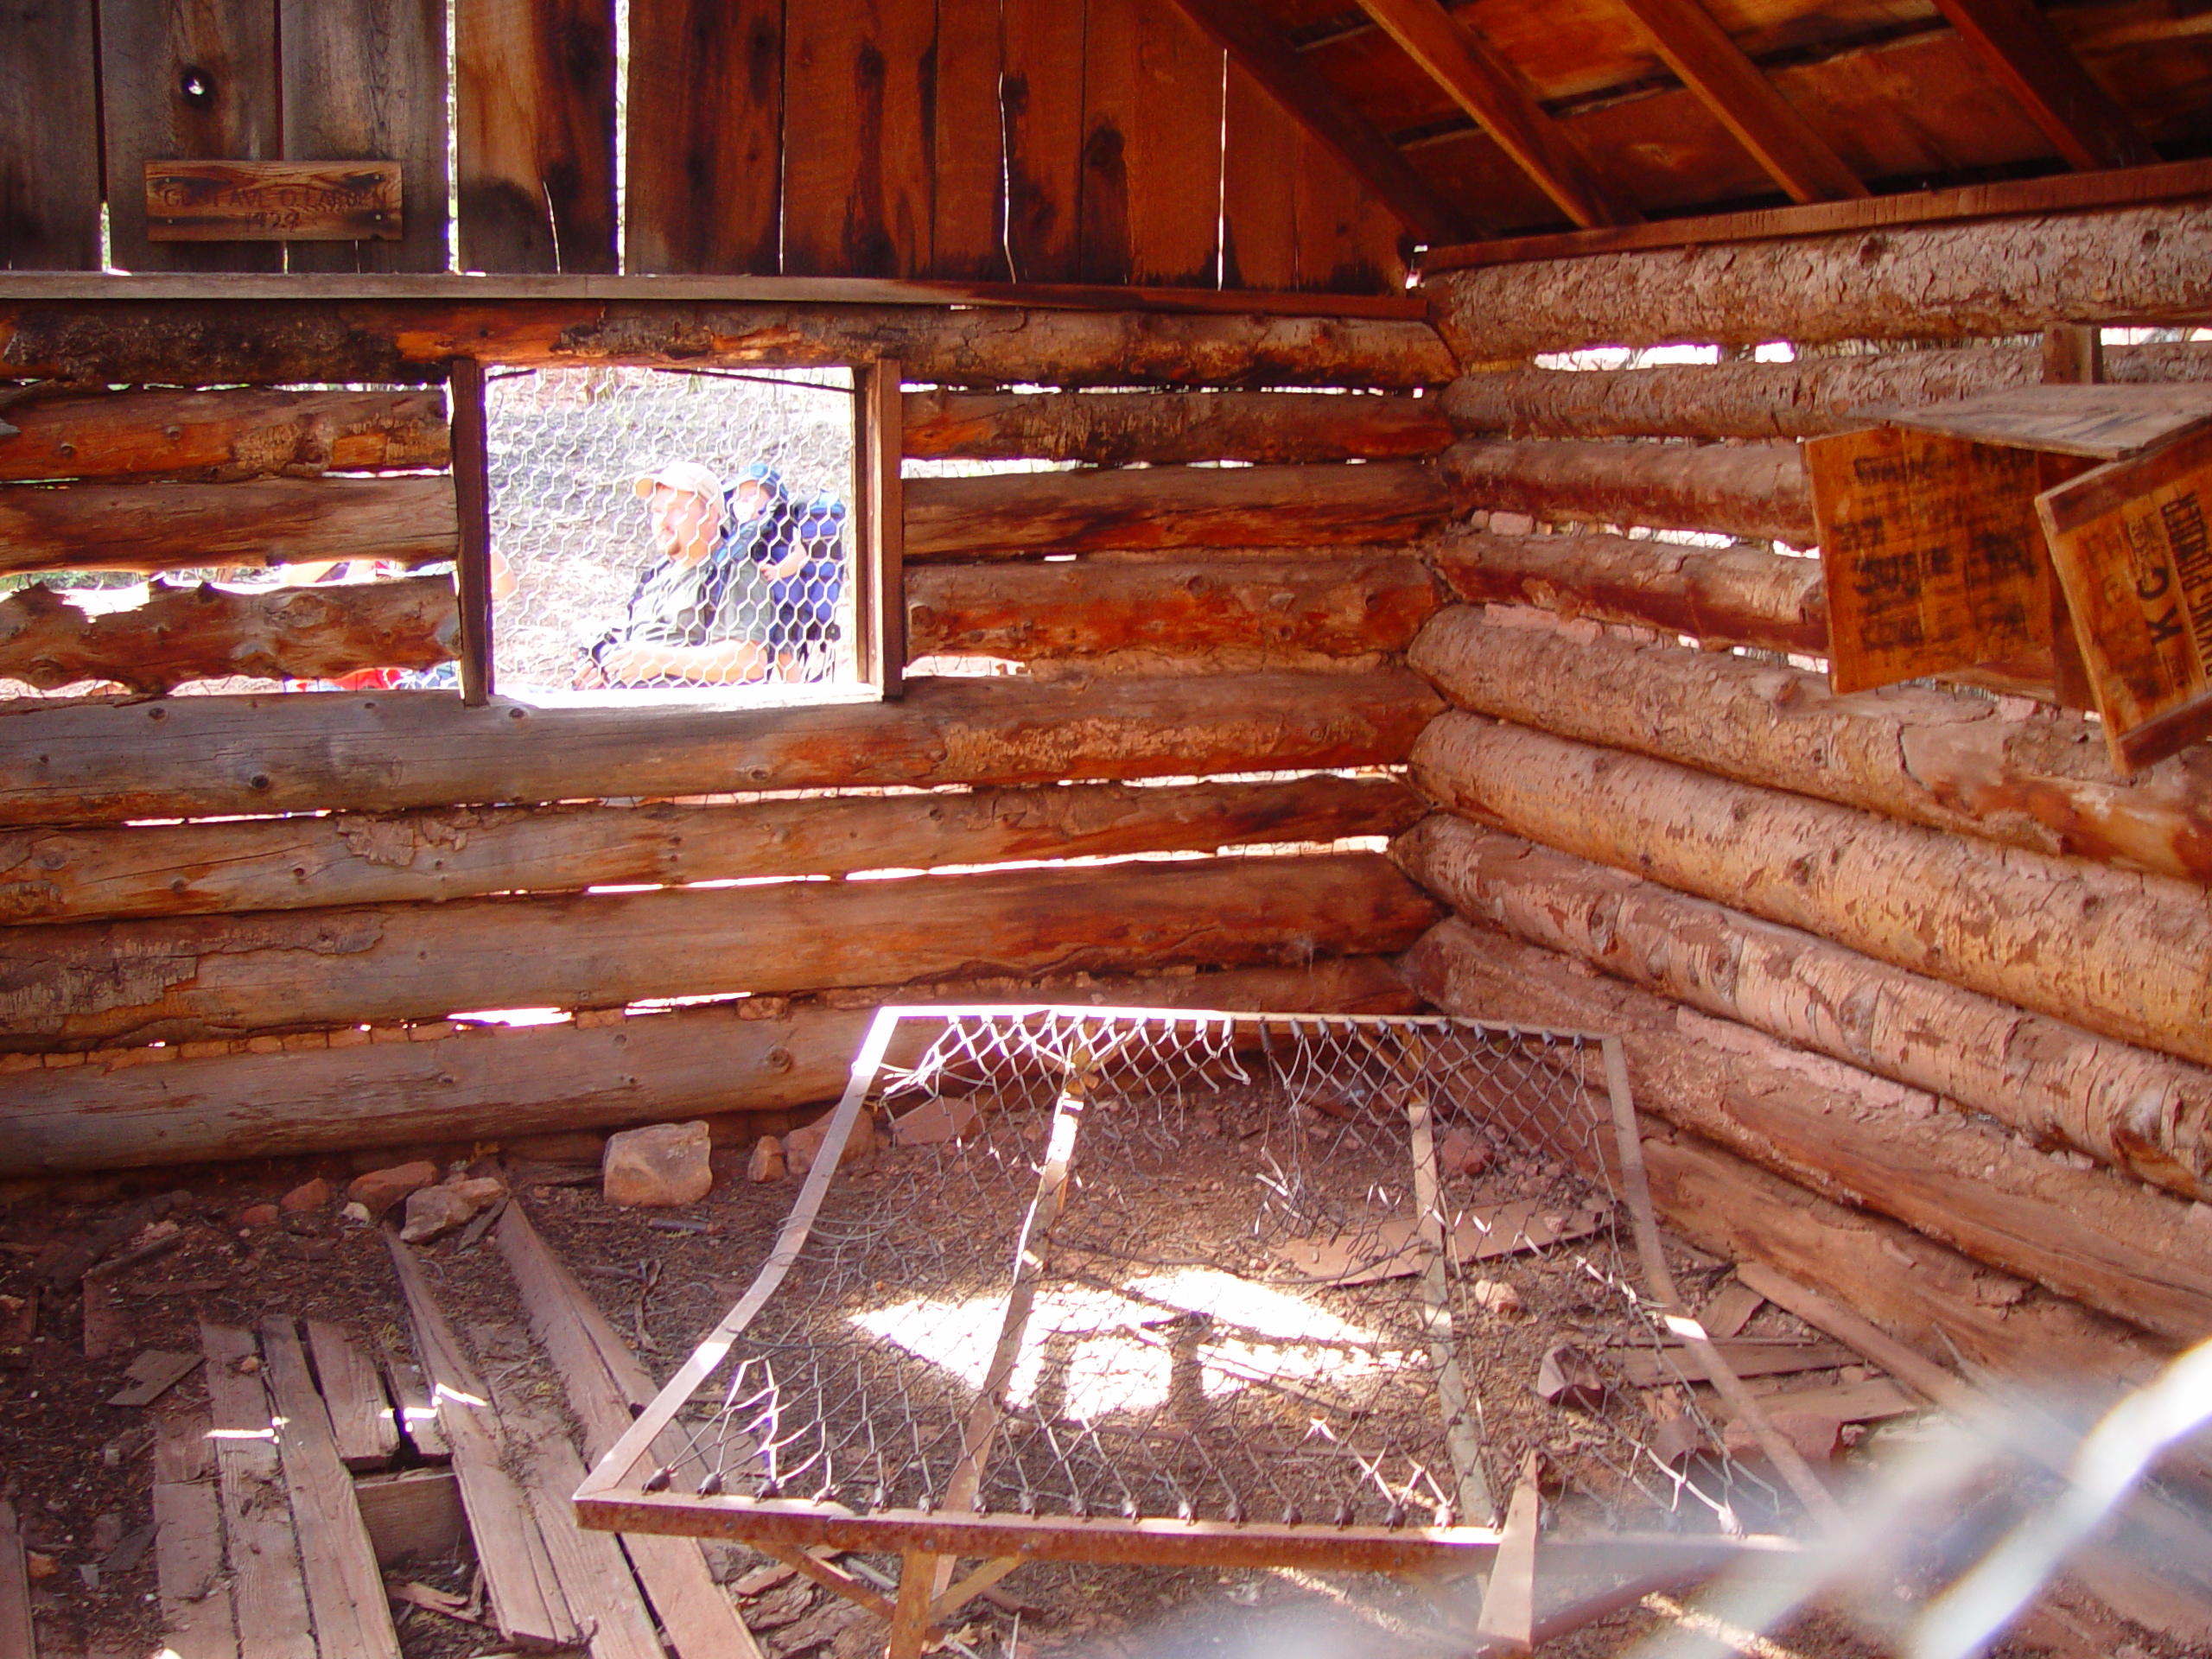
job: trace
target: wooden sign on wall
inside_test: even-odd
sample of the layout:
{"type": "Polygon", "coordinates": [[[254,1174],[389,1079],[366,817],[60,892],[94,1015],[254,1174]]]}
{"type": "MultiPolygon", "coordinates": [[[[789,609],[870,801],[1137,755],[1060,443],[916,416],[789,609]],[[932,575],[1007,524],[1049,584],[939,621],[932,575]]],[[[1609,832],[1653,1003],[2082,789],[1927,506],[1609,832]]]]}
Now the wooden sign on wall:
{"type": "Polygon", "coordinates": [[[2098,467],[2037,498],[2058,576],[2076,622],[2081,648],[2116,767],[2128,774],[2212,734],[2212,435],[2200,435],[2151,453],[2098,467]]]}
{"type": "Polygon", "coordinates": [[[397,162],[374,161],[313,162],[163,160],[145,162],[147,238],[155,242],[397,240],[402,237],[401,168],[397,162]]]}
{"type": "Polygon", "coordinates": [[[1842,694],[1992,663],[2048,660],[2052,648],[2052,588],[2033,503],[2038,483],[2037,455],[2030,450],[1979,443],[1941,434],[1881,427],[1818,440],[1805,446],[1820,535],[1828,611],[1832,683],[1842,694]]]}

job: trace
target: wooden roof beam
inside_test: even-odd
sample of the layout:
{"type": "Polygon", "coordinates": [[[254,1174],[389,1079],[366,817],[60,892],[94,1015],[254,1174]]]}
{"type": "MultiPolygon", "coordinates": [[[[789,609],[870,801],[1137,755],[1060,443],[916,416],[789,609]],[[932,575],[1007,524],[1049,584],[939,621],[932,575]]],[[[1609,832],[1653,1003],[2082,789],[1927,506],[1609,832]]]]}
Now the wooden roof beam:
{"type": "Polygon", "coordinates": [[[1620,0],[1652,37],[1661,56],[1793,200],[1799,203],[1867,197],[1868,188],[1696,0],[1620,0]]]}
{"type": "Polygon", "coordinates": [[[2073,168],[2082,170],[2145,165],[2158,161],[2158,156],[2117,101],[2089,74],[2033,0],[1936,0],[1939,9],[2073,168]]]}
{"type": "Polygon", "coordinates": [[[1284,39],[1252,0],[1176,0],[1181,10],[1273,96],[1315,138],[1338,156],[1419,238],[1434,246],[1470,235],[1470,220],[1407,160],[1402,152],[1284,39]]]}
{"type": "Polygon", "coordinates": [[[1514,68],[1435,0],[1359,0],[1362,8],[1504,149],[1508,155],[1577,226],[1585,229],[1642,222],[1641,213],[1607,187],[1562,126],[1546,111],[1514,68]]]}

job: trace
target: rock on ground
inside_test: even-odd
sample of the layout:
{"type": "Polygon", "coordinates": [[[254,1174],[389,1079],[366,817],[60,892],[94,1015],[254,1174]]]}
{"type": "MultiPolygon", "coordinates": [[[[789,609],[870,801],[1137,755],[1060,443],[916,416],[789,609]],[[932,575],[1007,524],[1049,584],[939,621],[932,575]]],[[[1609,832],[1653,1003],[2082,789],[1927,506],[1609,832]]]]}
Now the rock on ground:
{"type": "Polygon", "coordinates": [[[355,1179],[347,1187],[347,1198],[367,1207],[372,1217],[378,1217],[416,1191],[437,1183],[440,1173],[436,1166],[424,1160],[368,1173],[355,1179]]]}
{"type": "Polygon", "coordinates": [[[695,1203],[705,1198],[712,1187],[710,1132],[706,1122],[696,1120],[686,1122],[653,1125],[619,1133],[608,1138],[602,1158],[602,1190],[607,1201],[626,1206],[677,1206],[695,1203]]]}

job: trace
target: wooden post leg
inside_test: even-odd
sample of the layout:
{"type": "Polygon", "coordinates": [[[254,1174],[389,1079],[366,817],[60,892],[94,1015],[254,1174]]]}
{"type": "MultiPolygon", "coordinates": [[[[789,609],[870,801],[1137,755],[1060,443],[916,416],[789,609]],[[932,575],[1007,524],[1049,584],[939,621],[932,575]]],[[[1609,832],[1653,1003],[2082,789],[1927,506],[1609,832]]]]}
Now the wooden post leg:
{"type": "Polygon", "coordinates": [[[887,1646],[887,1659],[920,1659],[930,1630],[930,1615],[939,1560],[933,1553],[911,1550],[903,1554],[898,1593],[887,1646]]]}

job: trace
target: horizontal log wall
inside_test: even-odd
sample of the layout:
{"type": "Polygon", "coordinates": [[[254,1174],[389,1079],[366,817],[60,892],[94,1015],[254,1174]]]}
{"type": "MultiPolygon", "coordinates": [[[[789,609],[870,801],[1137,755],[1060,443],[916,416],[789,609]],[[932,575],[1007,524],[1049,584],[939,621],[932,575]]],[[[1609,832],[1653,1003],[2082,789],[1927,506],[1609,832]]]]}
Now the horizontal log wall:
{"type": "Polygon", "coordinates": [[[451,463],[444,398],[434,392],[228,391],[194,392],[86,393],[17,397],[0,415],[16,431],[0,443],[0,481],[159,477],[215,481],[247,478],[445,468],[451,463]]]}
{"type": "Polygon", "coordinates": [[[1114,466],[1229,460],[1278,463],[1422,457],[1437,454],[1452,443],[1455,430],[1435,399],[1395,396],[1281,393],[964,393],[942,391],[908,392],[904,400],[904,453],[918,459],[1043,459],[1114,466]]]}

